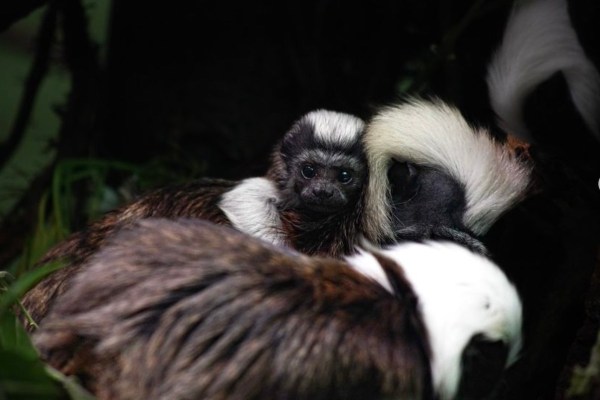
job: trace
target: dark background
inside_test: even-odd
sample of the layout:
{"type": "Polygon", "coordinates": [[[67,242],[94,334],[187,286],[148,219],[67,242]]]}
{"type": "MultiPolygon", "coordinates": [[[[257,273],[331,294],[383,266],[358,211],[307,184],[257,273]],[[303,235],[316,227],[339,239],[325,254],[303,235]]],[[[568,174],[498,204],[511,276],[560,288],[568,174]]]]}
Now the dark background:
{"type": "MultiPolygon", "coordinates": [[[[0,261],[7,263],[21,256],[40,223],[40,201],[52,184],[58,163],[70,159],[116,160],[136,167],[135,180],[130,171],[111,167],[104,171],[102,187],[121,191],[123,202],[133,193],[176,181],[206,176],[236,179],[264,174],[271,148],[296,118],[309,110],[323,108],[351,113],[368,119],[378,107],[396,101],[406,94],[435,95],[457,105],[471,122],[494,129],[484,78],[488,60],[500,40],[511,2],[505,1],[311,1],[232,1],[112,2],[106,44],[106,62],[99,62],[98,46],[89,35],[86,8],[78,0],[46,1],[5,0],[0,6],[0,32],[41,5],[45,9],[25,86],[29,88],[20,101],[9,138],[0,144],[0,167],[12,154],[28,126],[27,99],[34,99],[50,56],[58,58],[68,72],[70,95],[54,108],[62,122],[50,146],[57,152],[54,160],[34,177],[0,225],[0,261]]],[[[600,219],[600,147],[574,112],[562,76],[557,75],[540,87],[527,101],[526,116],[536,141],[531,150],[537,165],[537,192],[502,218],[484,239],[493,256],[516,283],[525,301],[525,346],[522,359],[511,372],[499,397],[509,399],[549,399],[563,395],[574,363],[586,364],[598,330],[600,299],[596,286],[600,219]]],[[[600,65],[600,3],[595,0],[582,0],[570,3],[570,13],[583,46],[596,65],[600,65]]],[[[95,216],[84,207],[93,191],[84,180],[73,185],[69,208],[68,230],[78,229],[95,216]]]]}

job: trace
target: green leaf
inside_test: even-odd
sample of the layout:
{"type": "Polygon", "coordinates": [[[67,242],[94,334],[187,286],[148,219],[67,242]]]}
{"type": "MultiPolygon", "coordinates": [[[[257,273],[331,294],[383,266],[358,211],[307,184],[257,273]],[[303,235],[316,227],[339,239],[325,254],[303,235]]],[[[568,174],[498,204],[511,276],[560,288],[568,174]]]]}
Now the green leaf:
{"type": "Polygon", "coordinates": [[[32,358],[24,354],[12,351],[4,350],[0,350],[0,398],[29,400],[34,399],[65,399],[65,395],[58,384],[48,376],[41,361],[37,357],[32,358]]]}
{"type": "Polygon", "coordinates": [[[13,313],[7,312],[0,320],[0,400],[6,399],[23,400],[67,399],[74,400],[95,400],[94,396],[81,386],[75,377],[68,377],[41,361],[37,351],[31,342],[28,335],[13,313]]]}
{"type": "Polygon", "coordinates": [[[15,316],[10,313],[5,313],[0,320],[0,399],[30,400],[35,399],[43,400],[48,399],[65,399],[65,393],[57,383],[47,374],[44,364],[39,357],[27,334],[15,316]]]}
{"type": "Polygon", "coordinates": [[[66,376],[59,371],[47,365],[46,370],[47,372],[52,378],[60,383],[69,395],[71,400],[95,400],[95,396],[94,396],[81,386],[75,377],[70,377],[66,376]]]}
{"type": "Polygon", "coordinates": [[[11,313],[5,313],[0,320],[0,351],[16,352],[28,358],[33,359],[37,357],[37,352],[30,342],[27,334],[18,319],[11,313]]]}

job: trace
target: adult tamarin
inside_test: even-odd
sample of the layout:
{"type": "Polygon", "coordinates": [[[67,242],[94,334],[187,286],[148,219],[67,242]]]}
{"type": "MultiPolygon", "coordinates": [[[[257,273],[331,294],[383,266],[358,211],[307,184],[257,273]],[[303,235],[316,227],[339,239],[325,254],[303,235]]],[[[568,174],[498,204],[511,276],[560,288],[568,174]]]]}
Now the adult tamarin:
{"type": "Polygon", "coordinates": [[[499,268],[487,259],[451,242],[403,243],[383,250],[363,251],[344,260],[306,256],[206,221],[147,219],[119,232],[94,257],[56,304],[34,339],[44,360],[68,375],[76,375],[99,399],[186,398],[219,399],[425,399],[482,398],[515,359],[520,348],[521,306],[516,290],[499,268]]]}
{"type": "Polygon", "coordinates": [[[361,141],[365,125],[361,119],[348,114],[317,109],[296,121],[277,146],[272,156],[272,164],[266,177],[249,178],[238,182],[210,179],[204,179],[181,185],[162,188],[142,196],[133,202],[111,212],[52,248],[39,262],[41,264],[57,260],[65,260],[69,264],[41,282],[24,296],[23,302],[35,322],[41,322],[56,296],[60,295],[88,258],[104,245],[105,241],[118,230],[140,219],[152,217],[189,217],[205,219],[221,224],[230,225],[241,231],[279,245],[286,245],[304,253],[337,256],[351,252],[359,237],[361,203],[367,168],[361,141]]]}

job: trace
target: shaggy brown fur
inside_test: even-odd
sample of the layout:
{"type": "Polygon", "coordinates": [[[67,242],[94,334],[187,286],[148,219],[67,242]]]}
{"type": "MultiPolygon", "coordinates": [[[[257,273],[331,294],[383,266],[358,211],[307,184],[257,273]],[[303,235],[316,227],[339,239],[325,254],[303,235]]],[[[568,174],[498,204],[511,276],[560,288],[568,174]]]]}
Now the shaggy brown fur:
{"type": "Polygon", "coordinates": [[[68,264],[42,281],[28,292],[23,299],[23,303],[35,322],[39,323],[43,320],[56,297],[60,296],[68,287],[72,278],[80,271],[84,262],[104,245],[107,239],[120,229],[131,224],[140,219],[152,217],[164,217],[169,218],[184,217],[203,218],[219,224],[229,225],[229,221],[216,205],[223,193],[233,187],[237,182],[215,179],[202,179],[186,184],[162,188],[151,192],[141,197],[137,200],[107,214],[83,230],[75,233],[51,249],[37,264],[43,264],[54,261],[64,261],[68,264]]]}
{"type": "Polygon", "coordinates": [[[204,399],[208,400],[303,399],[431,398],[427,336],[417,308],[416,296],[397,265],[388,259],[379,259],[395,290],[395,295],[349,267],[345,262],[323,258],[311,258],[275,247],[230,229],[195,220],[152,220],[139,221],[134,228],[123,230],[94,256],[57,303],[34,339],[44,359],[63,372],[79,376],[99,399],[204,399]]]}

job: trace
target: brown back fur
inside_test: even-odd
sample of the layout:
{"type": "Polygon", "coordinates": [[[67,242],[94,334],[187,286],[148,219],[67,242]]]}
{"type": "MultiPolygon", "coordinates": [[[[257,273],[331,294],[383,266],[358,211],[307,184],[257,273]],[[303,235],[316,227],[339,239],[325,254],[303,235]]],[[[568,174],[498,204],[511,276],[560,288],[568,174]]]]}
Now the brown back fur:
{"type": "MultiPolygon", "coordinates": [[[[94,257],[58,302],[34,339],[43,357],[52,365],[68,373],[79,375],[100,399],[131,399],[150,398],[173,399],[327,399],[428,398],[431,393],[425,329],[417,312],[415,296],[406,282],[395,295],[338,260],[310,257],[279,249],[230,229],[194,220],[147,220],[121,232],[94,257]]],[[[399,281],[404,279],[399,267],[387,265],[386,269],[399,281]]]]}

